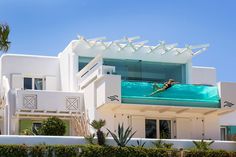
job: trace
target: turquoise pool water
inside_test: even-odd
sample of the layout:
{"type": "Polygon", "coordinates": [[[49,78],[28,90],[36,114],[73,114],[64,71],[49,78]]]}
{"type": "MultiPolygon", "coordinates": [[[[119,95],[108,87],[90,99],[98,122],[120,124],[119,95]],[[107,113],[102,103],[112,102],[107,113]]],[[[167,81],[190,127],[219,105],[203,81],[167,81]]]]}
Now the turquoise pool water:
{"type": "MultiPolygon", "coordinates": [[[[199,107],[218,108],[220,107],[218,91],[217,87],[213,86],[194,85],[186,84],[177,84],[173,86],[165,91],[156,94],[152,96],[149,95],[154,91],[153,88],[153,83],[145,82],[140,82],[122,81],[122,102],[124,103],[147,104],[158,105],[181,106],[199,107]]],[[[158,84],[158,86],[162,87],[164,85],[162,84],[158,84]]]]}

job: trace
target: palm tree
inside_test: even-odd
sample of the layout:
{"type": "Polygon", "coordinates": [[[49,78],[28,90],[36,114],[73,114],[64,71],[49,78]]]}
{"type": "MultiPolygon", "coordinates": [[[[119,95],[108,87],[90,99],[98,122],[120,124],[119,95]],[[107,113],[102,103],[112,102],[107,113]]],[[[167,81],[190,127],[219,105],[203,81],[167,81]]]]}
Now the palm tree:
{"type": "Polygon", "coordinates": [[[105,126],[106,123],[105,120],[99,119],[101,120],[95,121],[97,120],[93,120],[91,124],[90,124],[93,128],[97,130],[97,134],[98,144],[101,145],[105,145],[105,138],[104,134],[101,130],[102,127],[105,126]]]}
{"type": "Polygon", "coordinates": [[[10,29],[8,25],[6,24],[0,24],[0,51],[7,52],[10,46],[10,43],[12,42],[8,41],[8,37],[10,32],[10,29]]]}

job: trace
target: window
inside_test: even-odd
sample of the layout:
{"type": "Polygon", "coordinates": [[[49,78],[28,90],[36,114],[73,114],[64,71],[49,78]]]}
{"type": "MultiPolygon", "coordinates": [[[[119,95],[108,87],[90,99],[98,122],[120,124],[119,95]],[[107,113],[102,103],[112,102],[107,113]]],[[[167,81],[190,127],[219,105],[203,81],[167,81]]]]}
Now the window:
{"type": "MultiPolygon", "coordinates": [[[[122,80],[141,81],[152,81],[156,82],[163,83],[170,79],[174,79],[176,82],[185,83],[186,83],[186,65],[184,64],[167,63],[155,62],[144,61],[140,60],[118,59],[110,59],[104,58],[103,60],[103,64],[106,65],[110,66],[114,66],[117,74],[121,76],[122,80]]],[[[91,57],[85,57],[79,56],[79,70],[83,69],[93,58],[91,57]]]]}
{"type": "Polygon", "coordinates": [[[157,130],[156,126],[157,128],[156,122],[158,122],[154,119],[146,119],[145,122],[145,135],[146,133],[145,137],[148,138],[157,138],[157,130]]]}
{"type": "Polygon", "coordinates": [[[43,79],[41,78],[34,78],[24,77],[24,87],[25,91],[27,89],[39,90],[43,90],[43,79]]]}
{"type": "Polygon", "coordinates": [[[42,125],[42,123],[36,122],[37,123],[33,123],[32,126],[32,131],[33,133],[37,133],[39,129],[42,125]]]}
{"type": "Polygon", "coordinates": [[[220,130],[221,136],[221,140],[227,140],[227,134],[226,127],[221,127],[220,130]]]}
{"type": "Polygon", "coordinates": [[[41,78],[35,78],[34,81],[34,89],[37,90],[43,90],[43,79],[41,78]]]}
{"type": "Polygon", "coordinates": [[[159,123],[159,127],[160,139],[171,139],[171,120],[160,120],[159,123]]]}
{"type": "MultiPolygon", "coordinates": [[[[172,124],[171,120],[162,120],[150,119],[146,119],[145,122],[145,137],[148,138],[154,138],[167,139],[171,139],[172,137],[172,124]],[[158,124],[160,125],[157,125],[158,124]]],[[[173,137],[175,138],[174,135],[173,137]]]]}
{"type": "Polygon", "coordinates": [[[25,77],[24,80],[24,89],[32,89],[32,78],[29,78],[25,77]]]}

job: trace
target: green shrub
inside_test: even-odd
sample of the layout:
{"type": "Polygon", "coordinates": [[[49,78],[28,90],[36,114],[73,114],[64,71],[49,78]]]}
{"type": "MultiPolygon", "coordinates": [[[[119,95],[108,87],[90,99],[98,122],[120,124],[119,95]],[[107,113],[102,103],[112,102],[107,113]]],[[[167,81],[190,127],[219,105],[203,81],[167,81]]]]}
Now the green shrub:
{"type": "Polygon", "coordinates": [[[161,140],[157,140],[157,141],[151,143],[157,148],[164,148],[171,149],[173,147],[173,143],[166,143],[161,140]]]}
{"type": "Polygon", "coordinates": [[[193,150],[185,151],[185,157],[233,157],[235,156],[231,156],[234,155],[229,152],[222,150],[207,150],[203,151],[205,150],[191,149],[193,150]]]}
{"type": "Polygon", "coordinates": [[[24,145],[0,145],[0,153],[1,157],[25,157],[27,156],[28,146],[24,145]]]}
{"type": "Polygon", "coordinates": [[[62,136],[64,135],[66,131],[66,127],[64,122],[60,119],[56,117],[51,117],[47,119],[48,120],[43,121],[41,128],[39,129],[40,135],[45,135],[58,136],[62,136]]]}
{"type": "MultiPolygon", "coordinates": [[[[117,147],[111,146],[89,145],[44,145],[42,144],[40,145],[29,146],[25,145],[0,145],[0,157],[180,157],[180,152],[175,149],[160,148],[156,148],[130,147],[117,147]]],[[[184,150],[184,157],[236,157],[236,152],[229,152],[222,150],[201,150],[193,149],[191,150],[184,150]]]]}
{"type": "Polygon", "coordinates": [[[202,150],[207,150],[211,149],[210,146],[215,142],[213,141],[207,142],[202,139],[201,141],[193,141],[194,146],[195,144],[195,149],[202,150]]]}

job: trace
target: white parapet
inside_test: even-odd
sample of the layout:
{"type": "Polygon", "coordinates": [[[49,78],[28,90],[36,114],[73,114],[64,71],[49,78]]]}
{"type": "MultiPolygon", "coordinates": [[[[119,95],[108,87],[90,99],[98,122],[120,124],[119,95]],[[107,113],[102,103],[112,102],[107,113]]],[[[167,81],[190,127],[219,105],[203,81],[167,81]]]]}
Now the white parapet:
{"type": "Polygon", "coordinates": [[[35,112],[40,113],[40,112],[44,113],[51,112],[59,113],[76,112],[80,112],[84,106],[83,101],[83,94],[78,92],[70,92],[50,91],[30,90],[17,90],[16,93],[16,111],[19,112],[25,111],[30,112],[35,112]]]}

